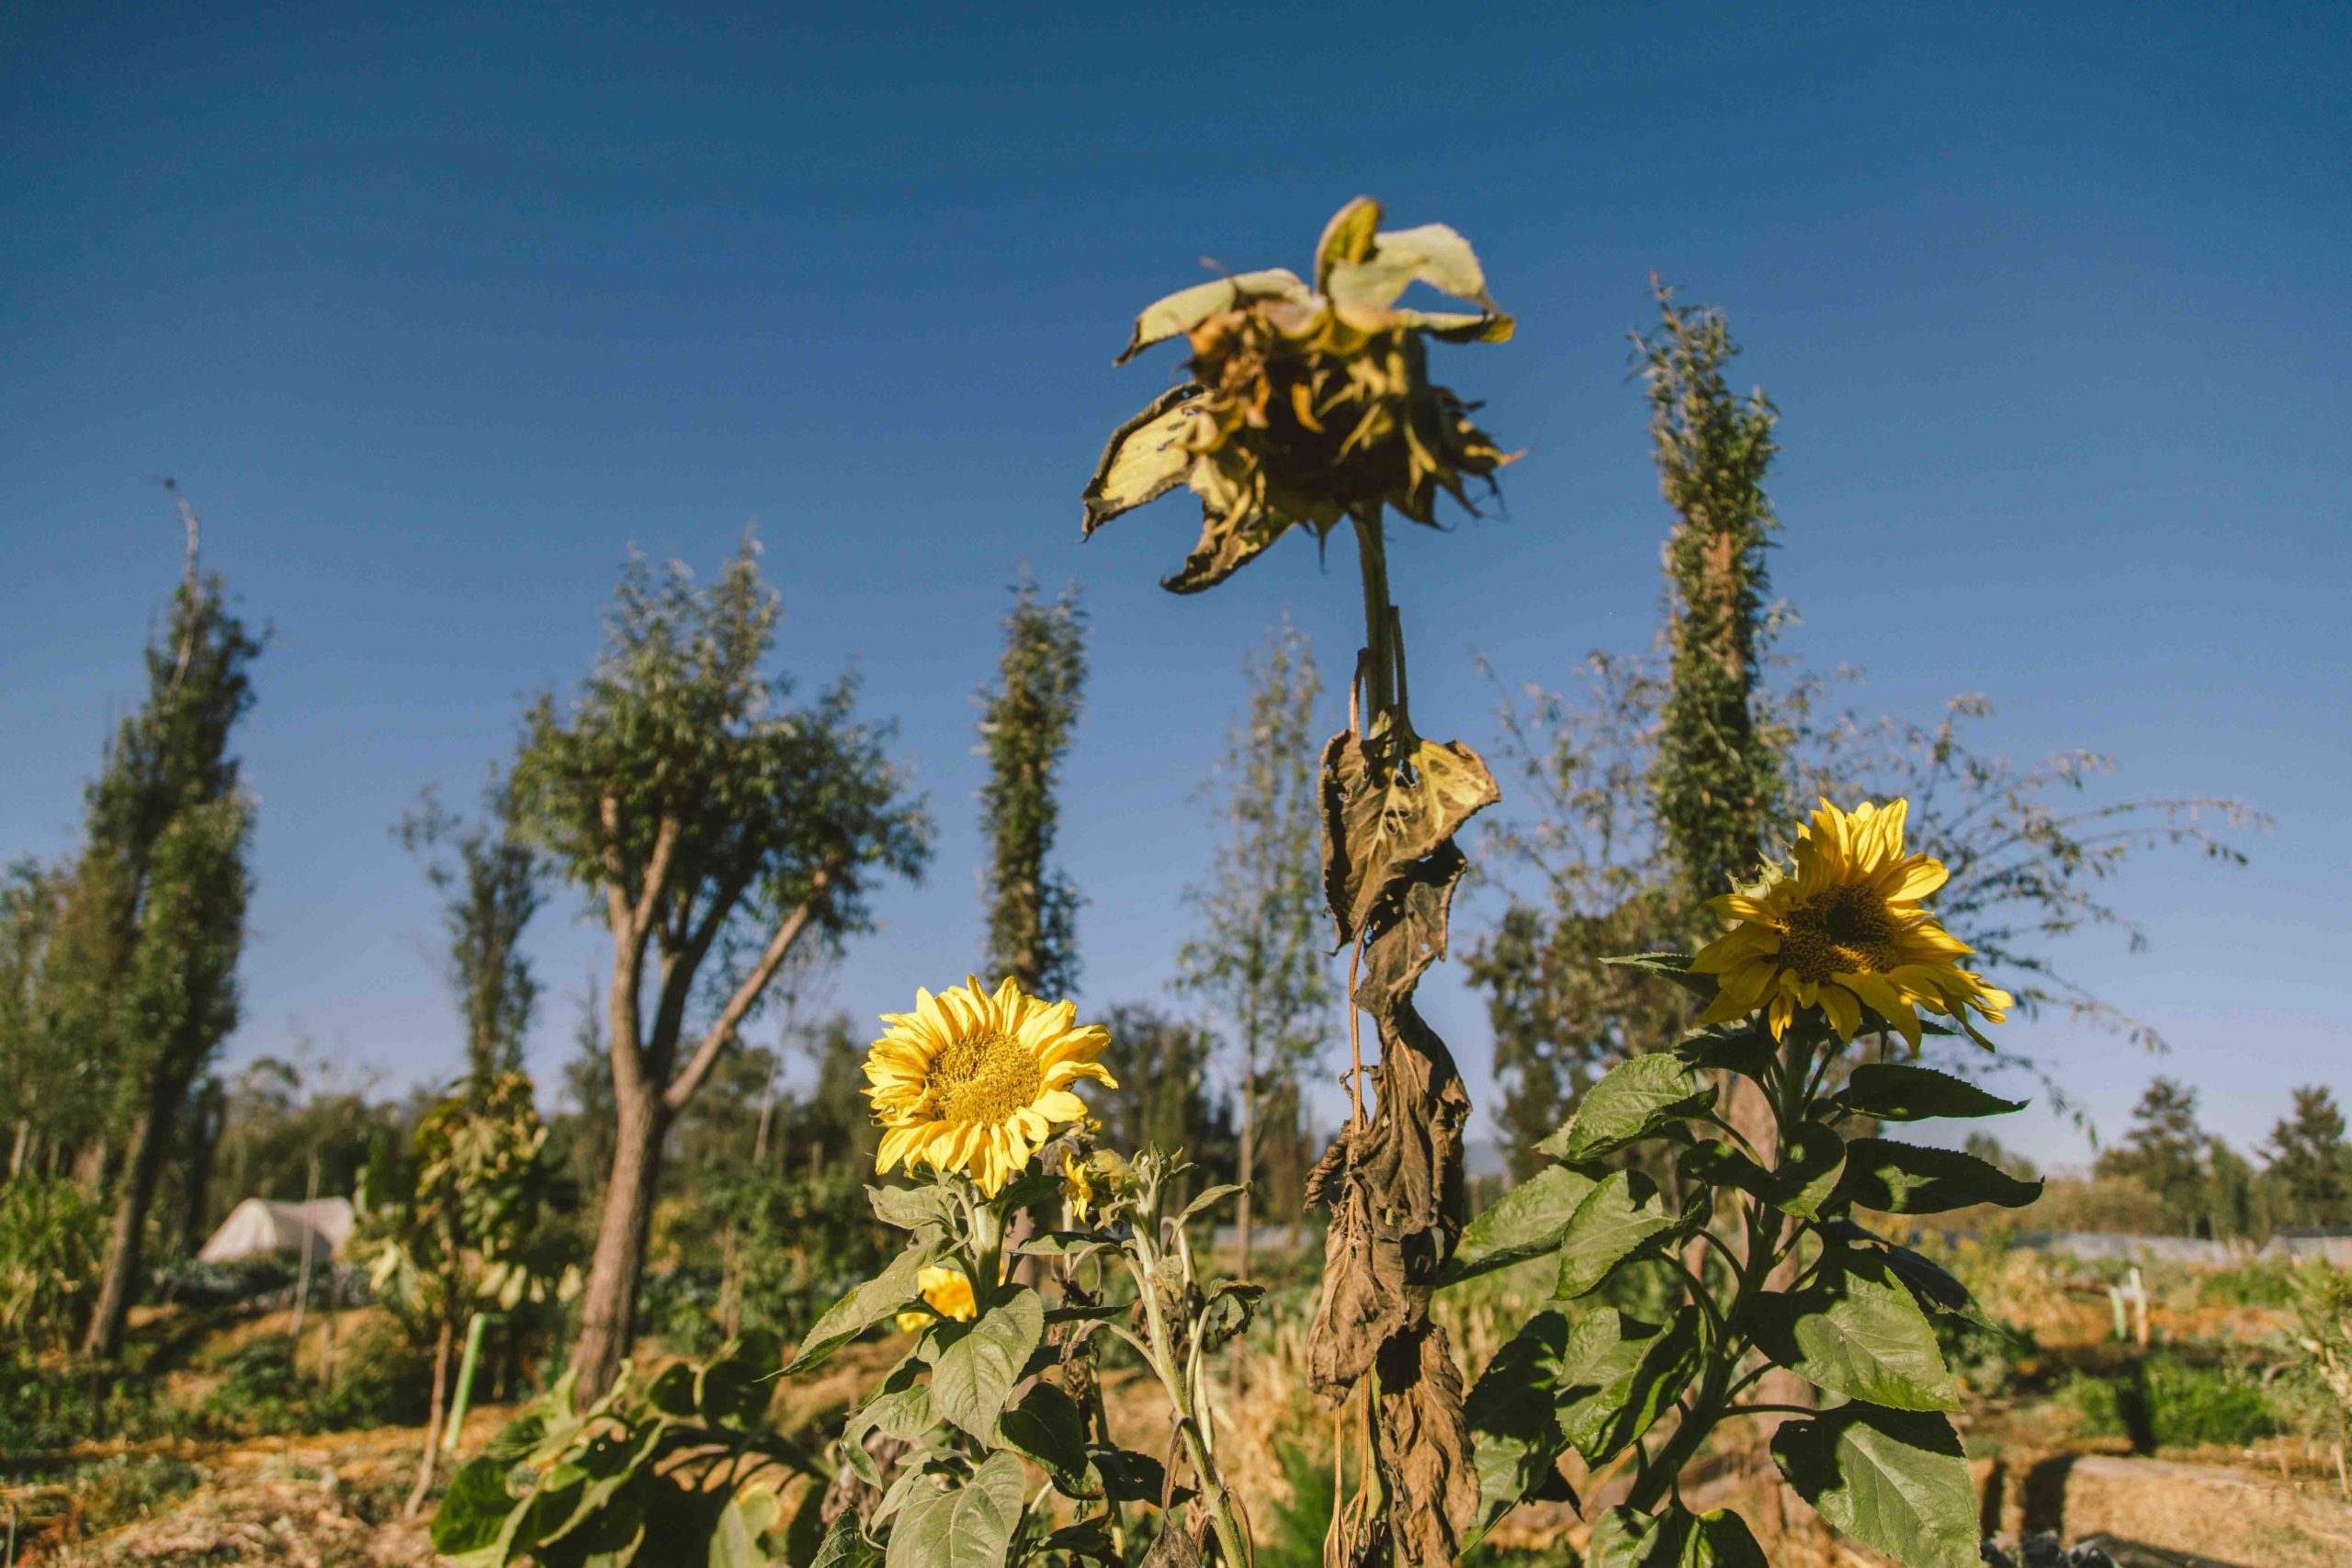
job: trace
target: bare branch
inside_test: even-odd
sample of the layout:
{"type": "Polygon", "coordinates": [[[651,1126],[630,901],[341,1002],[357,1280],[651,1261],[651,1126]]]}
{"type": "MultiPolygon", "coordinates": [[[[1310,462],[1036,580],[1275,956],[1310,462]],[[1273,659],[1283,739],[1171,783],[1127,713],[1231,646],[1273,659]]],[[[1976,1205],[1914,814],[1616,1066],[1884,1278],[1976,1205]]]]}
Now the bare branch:
{"type": "Polygon", "coordinates": [[[820,870],[811,876],[809,896],[783,920],[749,974],[745,976],[697,1046],[688,1063],[664,1092],[665,1102],[673,1112],[682,1111],[700,1086],[744,1016],[760,997],[805,930],[831,879],[828,873],[820,870]]]}

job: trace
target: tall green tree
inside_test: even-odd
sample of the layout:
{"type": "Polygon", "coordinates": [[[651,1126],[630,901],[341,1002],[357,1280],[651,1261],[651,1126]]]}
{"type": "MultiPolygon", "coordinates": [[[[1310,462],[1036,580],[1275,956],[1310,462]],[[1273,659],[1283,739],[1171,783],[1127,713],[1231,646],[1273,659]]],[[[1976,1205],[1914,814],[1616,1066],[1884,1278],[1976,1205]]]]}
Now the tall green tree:
{"type": "Polygon", "coordinates": [[[530,709],[511,773],[522,827],[602,914],[614,942],[605,1023],[616,1117],[614,1152],[572,1362],[582,1393],[602,1393],[628,1349],[665,1136],[801,941],[832,943],[867,927],[867,897],[878,878],[918,875],[929,853],[930,820],[885,750],[888,729],[854,717],[855,683],[844,677],[806,707],[789,708],[790,682],[768,668],[780,608],[750,538],[714,582],[701,587],[680,562],[659,570],[634,557],[624,570],[596,663],[571,704],[545,694],[530,709]]]}
{"type": "MultiPolygon", "coordinates": [[[[1213,785],[1225,829],[1210,880],[1186,895],[1202,923],[1179,951],[1177,987],[1206,1002],[1225,1029],[1237,1068],[1238,1227],[1241,1274],[1248,1273],[1253,1202],[1250,1193],[1264,1116],[1278,1100],[1296,1111],[1298,1077],[1327,1041],[1336,990],[1329,972],[1317,908],[1321,889],[1320,807],[1314,773],[1315,706],[1321,682],[1306,637],[1285,623],[1243,667],[1248,696],[1213,785]]],[[[1283,1206],[1295,1209],[1298,1195],[1284,1194],[1283,1206]]]]}
{"type": "Polygon", "coordinates": [[[11,863],[0,874],[0,1117],[5,1117],[8,1145],[5,1175],[11,1179],[22,1173],[36,1156],[38,1138],[57,1114],[54,1054],[50,1050],[40,981],[45,953],[56,929],[63,893],[62,879],[28,857],[11,863]]]}
{"type": "Polygon", "coordinates": [[[2347,1147],[2346,1115],[2326,1086],[2312,1085],[2294,1089],[2292,1112],[2276,1123],[2267,1144],[2268,1170],[2296,1224],[2324,1226],[2342,1225],[2352,1218],[2352,1147],[2347,1147]]]}
{"type": "Polygon", "coordinates": [[[1051,863],[1059,822],[1058,775],[1079,716],[1085,671],[1084,617],[1074,584],[1050,604],[1042,602],[1025,571],[1014,586],[1014,603],[1003,624],[1005,641],[997,679],[978,694],[984,714],[978,727],[990,770],[982,793],[982,824],[991,849],[983,887],[989,934],[984,971],[993,981],[1011,976],[1030,994],[1059,998],[1077,987],[1076,914],[1080,899],[1075,886],[1051,863]]]}
{"type": "Polygon", "coordinates": [[[1651,411],[1650,432],[1662,494],[1676,516],[1666,543],[1668,680],[1649,784],[1656,824],[1681,899],[1691,909],[1755,874],[1760,848],[1783,810],[1783,769],[1780,748],[1756,711],[1766,626],[1768,581],[1764,555],[1776,518],[1762,485],[1774,455],[1777,411],[1760,390],[1736,397],[1728,387],[1724,369],[1738,351],[1720,310],[1676,306],[1670,290],[1653,279],[1660,322],[1635,341],[1651,411]]]}
{"type": "Polygon", "coordinates": [[[2187,1085],[2166,1076],[2154,1077],[2135,1105],[2132,1123],[2120,1145],[2104,1152],[2097,1163],[2098,1174],[2130,1177],[2139,1182],[2161,1202],[2168,1232],[2193,1235],[2209,1218],[2206,1155],[2207,1138],[2198,1121],[2196,1092],[2187,1085]]]}
{"type": "Polygon", "coordinates": [[[162,1167],[192,1086],[238,1019],[236,974],[250,886],[247,864],[253,817],[230,746],[232,732],[254,700],[247,671],[261,645],[226,608],[220,579],[198,574],[192,512],[190,519],[188,569],[162,637],[147,649],[148,697],[119,728],[87,795],[85,841],[74,874],[81,912],[73,950],[50,952],[76,994],[65,1013],[76,1044],[110,1063],[122,1094],[123,1145],[111,1235],[85,1347],[93,1355],[116,1355],[141,1279],[144,1233],[162,1167]]]}
{"type": "Polygon", "coordinates": [[[542,858],[516,829],[512,790],[493,780],[482,817],[469,821],[446,809],[429,790],[395,830],[402,844],[424,860],[427,880],[444,900],[443,925],[447,942],[447,976],[463,1017],[469,1082],[478,1089],[504,1075],[522,1071],[524,1043],[540,993],[520,939],[545,897],[542,858]]]}

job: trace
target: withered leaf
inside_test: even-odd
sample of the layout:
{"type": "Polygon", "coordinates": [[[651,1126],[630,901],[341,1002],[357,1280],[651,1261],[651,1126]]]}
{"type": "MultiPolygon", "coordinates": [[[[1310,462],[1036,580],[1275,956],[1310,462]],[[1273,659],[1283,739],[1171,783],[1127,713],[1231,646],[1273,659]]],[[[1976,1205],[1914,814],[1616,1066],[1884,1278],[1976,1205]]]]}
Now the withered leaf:
{"type": "Polygon", "coordinates": [[[1114,431],[1082,495],[1084,534],[1089,535],[1114,517],[1150,502],[1182,485],[1196,458],[1183,442],[1192,416],[1189,407],[1200,389],[1189,385],[1173,388],[1114,431]]]}
{"type": "Polygon", "coordinates": [[[1379,1018],[1410,996],[1427,967],[1446,954],[1451,899],[1467,868],[1467,859],[1450,839],[1428,856],[1403,868],[1376,898],[1367,919],[1363,974],[1356,994],[1357,1002],[1379,1018]]]}
{"type": "Polygon", "coordinates": [[[1490,773],[1476,752],[1460,743],[1426,741],[1401,727],[1394,730],[1382,728],[1360,739],[1343,732],[1326,745],[1320,781],[1323,807],[1325,894],[1342,943],[1353,938],[1395,880],[1410,874],[1414,863],[1434,853],[1472,815],[1501,798],[1490,773]]]}
{"type": "Polygon", "coordinates": [[[1286,268],[1270,268],[1216,279],[1167,296],[1149,306],[1137,316],[1129,342],[1114,362],[1123,366],[1145,348],[1194,329],[1211,318],[1256,299],[1278,299],[1303,303],[1312,297],[1305,283],[1286,268]]]}

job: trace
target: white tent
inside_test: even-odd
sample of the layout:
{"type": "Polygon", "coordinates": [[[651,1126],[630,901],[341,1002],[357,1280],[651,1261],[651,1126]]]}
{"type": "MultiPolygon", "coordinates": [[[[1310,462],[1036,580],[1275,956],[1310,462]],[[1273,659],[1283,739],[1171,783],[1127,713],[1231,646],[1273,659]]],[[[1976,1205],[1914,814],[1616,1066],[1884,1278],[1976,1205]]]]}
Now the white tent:
{"type": "Polygon", "coordinates": [[[300,1254],[307,1248],[313,1261],[326,1261],[348,1239],[354,1225],[354,1209],[348,1199],[334,1197],[298,1202],[282,1202],[254,1198],[240,1202],[198,1252],[199,1261],[216,1264],[284,1253],[300,1254]]]}

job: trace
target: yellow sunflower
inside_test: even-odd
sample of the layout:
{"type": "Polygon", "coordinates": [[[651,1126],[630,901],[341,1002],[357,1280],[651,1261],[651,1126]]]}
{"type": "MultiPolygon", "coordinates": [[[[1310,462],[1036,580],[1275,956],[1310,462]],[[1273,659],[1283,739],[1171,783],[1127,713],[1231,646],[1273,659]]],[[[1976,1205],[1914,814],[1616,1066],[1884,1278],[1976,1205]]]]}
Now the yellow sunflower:
{"type": "Polygon", "coordinates": [[[919,988],[913,1012],[881,1015],[888,1032],[872,1044],[865,1067],[875,1119],[885,1130],[876,1156],[878,1173],[900,1165],[967,1174],[993,1197],[1058,1126],[1083,1119],[1086,1106],[1069,1089],[1081,1077],[1117,1087],[1098,1058],[1110,1041],[1101,1026],[1075,1027],[1073,1002],[1047,1003],[1024,994],[1010,977],[990,995],[971,976],[967,983],[936,995],[919,988]]]}
{"type": "Polygon", "coordinates": [[[975,1293],[967,1277],[957,1269],[933,1265],[921,1268],[917,1279],[918,1292],[930,1310],[911,1310],[896,1314],[895,1324],[901,1332],[919,1333],[935,1318],[956,1322],[968,1322],[978,1314],[975,1293]]]}
{"type": "Polygon", "coordinates": [[[1974,950],[1947,932],[1921,901],[1947,881],[1947,869],[1930,855],[1903,852],[1908,800],[1899,798],[1882,807],[1866,801],[1848,814],[1825,800],[1800,834],[1790,870],[1768,865],[1762,882],[1709,903],[1732,929],[1695,956],[1692,969],[1720,976],[1720,992],[1698,1023],[1726,1022],[1767,1005],[1771,1033],[1779,1039],[1798,1009],[1818,1004],[1842,1040],[1851,1041],[1866,1005],[1898,1029],[1916,1051],[1921,1040],[1917,1007],[1950,1015],[1974,1034],[1964,1010],[1973,1009],[1991,1023],[2002,1021],[2014,998],[1956,962],[1974,950]]]}

